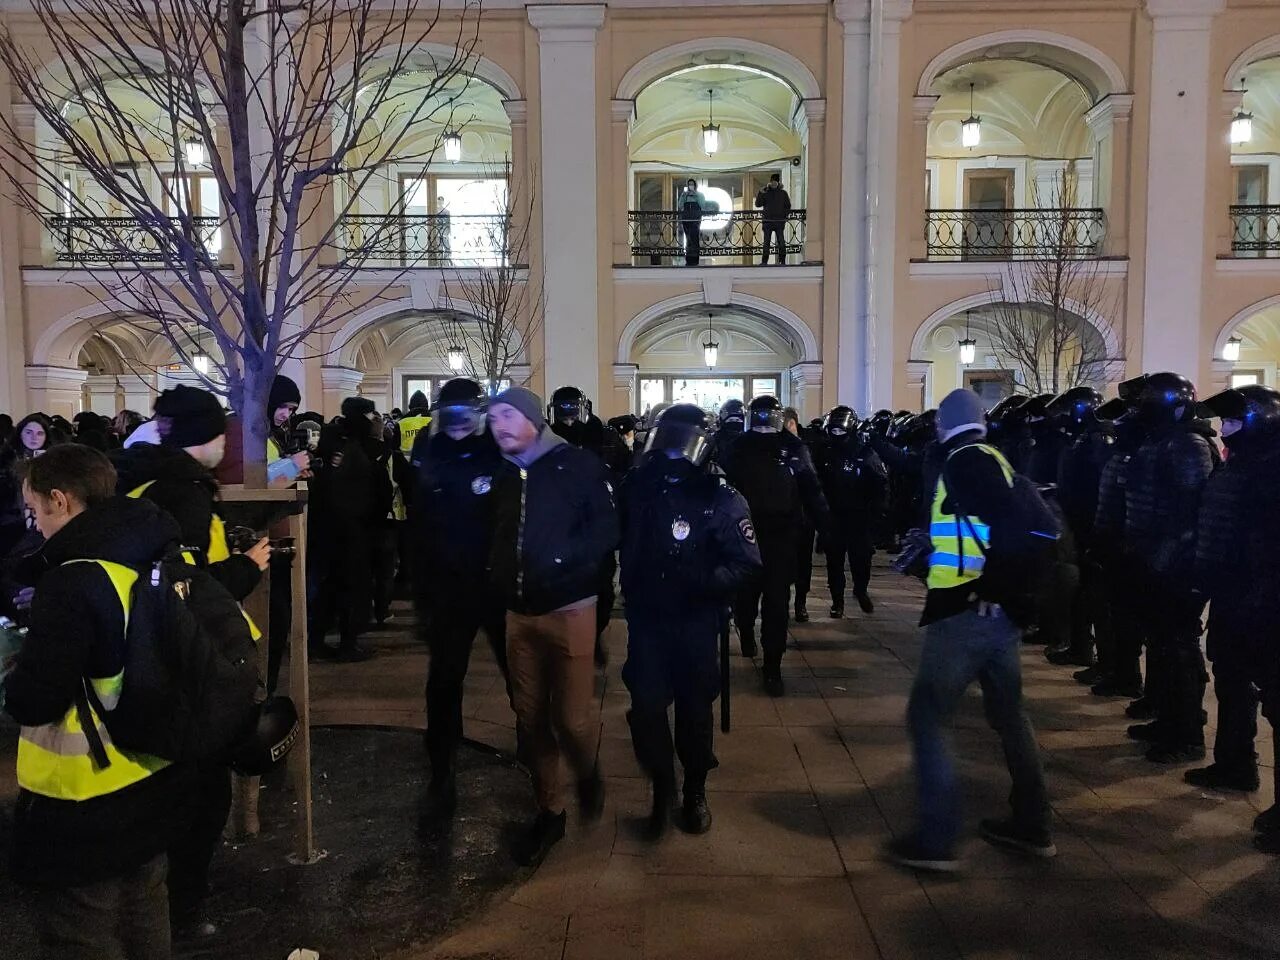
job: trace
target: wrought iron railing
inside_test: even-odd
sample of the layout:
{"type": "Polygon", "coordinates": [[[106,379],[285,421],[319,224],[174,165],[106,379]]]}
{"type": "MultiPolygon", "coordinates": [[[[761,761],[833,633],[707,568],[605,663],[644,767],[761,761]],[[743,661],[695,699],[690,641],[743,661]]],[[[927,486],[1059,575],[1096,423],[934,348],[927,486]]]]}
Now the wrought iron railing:
{"type": "MultiPolygon", "coordinates": [[[[55,216],[48,221],[57,262],[83,265],[96,264],[157,264],[170,263],[180,255],[178,251],[164,248],[153,224],[149,225],[143,218],[120,217],[55,216]]],[[[221,248],[220,220],[216,217],[199,217],[191,220],[195,241],[215,255],[221,248]]],[[[176,228],[179,218],[172,218],[176,228]]]]}
{"type": "MultiPolygon", "coordinates": [[[[698,227],[700,262],[729,259],[739,263],[762,262],[765,257],[765,221],[762,210],[705,213],[698,227]]],[[[640,265],[682,265],[686,263],[687,232],[694,224],[682,220],[681,213],[666,211],[631,211],[628,215],[633,262],[640,265]]],[[[786,258],[784,262],[795,263],[802,259],[804,251],[806,210],[792,210],[780,225],[786,258]]],[[[777,241],[771,232],[768,256],[769,262],[777,262],[777,241]]]]}
{"type": "Polygon", "coordinates": [[[492,266],[505,264],[510,234],[509,224],[505,214],[481,215],[430,214],[426,215],[359,214],[344,216],[338,227],[337,243],[347,262],[375,266],[382,264],[409,266],[492,266]]]}
{"type": "Polygon", "coordinates": [[[1234,256],[1244,258],[1267,258],[1280,257],[1280,205],[1231,205],[1230,212],[1233,227],[1232,250],[1234,256]]]}
{"type": "Polygon", "coordinates": [[[927,229],[927,255],[929,260],[1017,260],[1055,258],[1060,259],[1087,259],[1101,256],[1106,230],[1105,212],[1101,209],[1048,209],[955,210],[933,209],[926,211],[927,229]]]}

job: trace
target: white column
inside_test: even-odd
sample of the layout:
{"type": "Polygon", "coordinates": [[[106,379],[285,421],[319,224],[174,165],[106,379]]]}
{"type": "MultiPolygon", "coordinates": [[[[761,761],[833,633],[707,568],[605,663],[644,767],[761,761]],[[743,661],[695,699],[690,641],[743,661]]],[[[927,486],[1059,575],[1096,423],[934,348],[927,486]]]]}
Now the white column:
{"type": "Polygon", "coordinates": [[[868,97],[869,27],[867,0],[836,0],[835,15],[843,24],[841,111],[841,158],[840,221],[838,362],[836,395],[839,403],[865,407],[869,393],[867,387],[868,335],[865,286],[866,266],[866,146],[868,97]]]}
{"type": "Polygon", "coordinates": [[[86,388],[89,402],[88,409],[93,412],[103,416],[114,417],[119,409],[119,398],[122,394],[119,376],[109,375],[89,375],[86,380],[86,388]]]}
{"type": "Polygon", "coordinates": [[[323,413],[327,418],[339,415],[342,401],[348,397],[356,395],[365,376],[359,371],[343,367],[324,367],[321,371],[321,378],[324,396],[323,413]]]}
{"type": "Polygon", "coordinates": [[[1206,251],[1205,234],[1207,163],[1206,137],[1220,133],[1208,131],[1209,95],[1217,86],[1210,81],[1211,28],[1213,15],[1223,10],[1224,0],[1146,0],[1154,25],[1146,209],[1147,215],[1144,281],[1142,369],[1150,372],[1172,370],[1195,377],[1199,370],[1200,316],[1203,295],[1202,282],[1206,251]]]}
{"type": "Polygon", "coordinates": [[[25,374],[29,405],[27,409],[42,411],[49,415],[60,415],[69,419],[82,410],[82,389],[88,377],[86,370],[51,366],[26,366],[25,374]]]}
{"type": "Polygon", "coordinates": [[[790,397],[790,405],[794,407],[800,415],[802,425],[822,413],[821,405],[823,378],[823,366],[821,362],[811,361],[804,361],[791,366],[789,370],[791,388],[790,397]]]}
{"type": "Polygon", "coordinates": [[[377,405],[379,411],[385,413],[397,405],[392,394],[392,377],[388,374],[365,374],[358,388],[360,396],[373,400],[377,405]]]}
{"type": "Polygon", "coordinates": [[[638,365],[629,363],[620,363],[612,366],[614,404],[611,413],[616,415],[636,413],[636,394],[638,365]]]}
{"type": "Polygon", "coordinates": [[[539,107],[541,143],[541,198],[545,303],[545,382],[548,393],[561,385],[574,384],[592,398],[599,396],[598,243],[597,113],[595,56],[597,34],[604,21],[605,5],[528,6],[529,23],[539,32],[539,107]]]}
{"type": "Polygon", "coordinates": [[[124,394],[125,409],[132,410],[146,417],[151,415],[157,394],[157,377],[153,374],[131,373],[120,378],[124,394]]]}

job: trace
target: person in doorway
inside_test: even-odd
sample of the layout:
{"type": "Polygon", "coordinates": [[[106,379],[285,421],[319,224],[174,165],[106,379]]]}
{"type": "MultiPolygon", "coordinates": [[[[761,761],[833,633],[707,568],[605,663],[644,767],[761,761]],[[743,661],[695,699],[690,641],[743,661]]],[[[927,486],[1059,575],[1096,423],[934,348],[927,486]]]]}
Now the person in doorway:
{"type": "Polygon", "coordinates": [[[776,247],[776,263],[783,266],[786,261],[786,243],[785,239],[786,223],[792,208],[790,197],[781,182],[781,174],[775,173],[771,175],[769,183],[756,194],[755,207],[762,209],[763,234],[763,243],[761,265],[768,265],[772,245],[776,247]]]}
{"type": "Polygon", "coordinates": [[[718,207],[706,199],[698,187],[697,181],[691,177],[687,182],[677,201],[677,211],[685,241],[685,256],[686,266],[698,266],[700,258],[702,219],[705,214],[718,212],[718,207]]]}
{"type": "Polygon", "coordinates": [[[618,547],[618,521],[604,465],[596,455],[568,444],[546,425],[541,398],[525,388],[513,387],[496,396],[489,410],[489,425],[507,463],[494,482],[494,535],[489,569],[494,587],[506,603],[507,654],[519,737],[533,773],[539,813],[514,845],[514,858],[522,864],[536,864],[564,835],[566,818],[559,797],[559,770],[563,751],[576,779],[582,820],[597,821],[603,812],[604,784],[597,767],[598,718],[594,701],[595,676],[593,654],[596,632],[596,597],[603,560],[618,547]]]}

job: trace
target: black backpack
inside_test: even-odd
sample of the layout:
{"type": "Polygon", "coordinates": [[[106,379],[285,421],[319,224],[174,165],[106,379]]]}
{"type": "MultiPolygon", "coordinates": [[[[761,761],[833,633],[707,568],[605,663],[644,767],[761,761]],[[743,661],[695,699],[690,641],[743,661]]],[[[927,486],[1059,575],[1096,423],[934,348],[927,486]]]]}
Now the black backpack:
{"type": "MultiPolygon", "coordinates": [[[[140,571],[132,590],[126,635],[122,693],[114,709],[105,711],[88,683],[85,692],[119,748],[172,761],[232,762],[236,753],[254,734],[263,697],[258,668],[258,654],[248,621],[232,596],[206,569],[188,564],[179,556],[167,557],[140,571]]],[[[91,724],[84,724],[94,759],[103,767],[108,760],[91,724]]]]}

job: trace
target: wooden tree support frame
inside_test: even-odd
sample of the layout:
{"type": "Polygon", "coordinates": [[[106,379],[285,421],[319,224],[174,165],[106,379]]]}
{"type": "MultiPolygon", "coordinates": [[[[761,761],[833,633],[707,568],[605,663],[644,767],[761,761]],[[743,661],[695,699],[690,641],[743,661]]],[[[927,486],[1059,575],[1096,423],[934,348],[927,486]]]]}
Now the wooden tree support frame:
{"type": "MultiPolygon", "coordinates": [[[[222,502],[239,507],[279,507],[286,504],[292,505],[292,512],[288,519],[289,535],[295,542],[295,556],[291,567],[292,585],[292,621],[289,639],[289,693],[298,711],[300,722],[299,735],[289,755],[290,783],[296,799],[295,843],[290,862],[305,864],[315,863],[325,855],[317,848],[314,834],[311,766],[309,668],[307,653],[306,533],[305,512],[308,492],[304,489],[269,490],[249,489],[239,485],[227,485],[221,489],[222,502]]],[[[268,573],[245,605],[257,624],[262,625],[264,636],[260,649],[262,672],[266,675],[268,651],[270,578],[268,573]]],[[[253,795],[240,812],[256,819],[256,779],[246,784],[243,796],[253,795]]]]}

